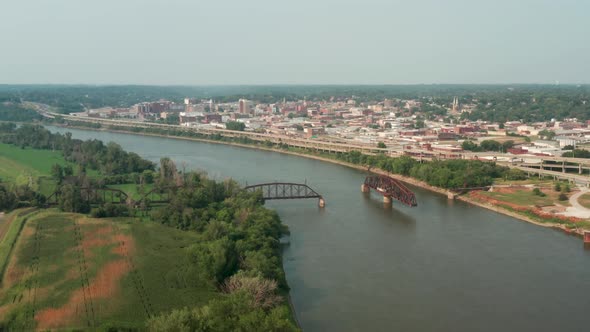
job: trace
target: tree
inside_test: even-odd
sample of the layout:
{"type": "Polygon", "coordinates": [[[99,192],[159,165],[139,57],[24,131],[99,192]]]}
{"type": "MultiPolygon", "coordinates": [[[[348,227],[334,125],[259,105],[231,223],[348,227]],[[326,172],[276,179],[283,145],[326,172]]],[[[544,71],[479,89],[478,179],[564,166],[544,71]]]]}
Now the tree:
{"type": "Polygon", "coordinates": [[[242,291],[211,300],[204,306],[199,308],[174,310],[170,313],[150,318],[147,323],[148,331],[190,331],[200,332],[217,331],[221,332],[246,331],[254,331],[283,332],[298,331],[291,321],[288,308],[283,305],[266,310],[252,306],[252,296],[247,292],[242,291]]]}
{"type": "Polygon", "coordinates": [[[81,193],[80,188],[71,184],[65,184],[60,187],[60,192],[58,204],[60,209],[65,212],[88,213],[90,210],[90,206],[82,197],[81,193]]]}
{"type": "Polygon", "coordinates": [[[230,130],[239,131],[244,131],[245,129],[245,125],[243,122],[235,121],[228,121],[226,124],[226,129],[230,130]]]}
{"type": "Polygon", "coordinates": [[[63,172],[64,176],[72,176],[73,174],[73,167],[69,164],[63,167],[63,172]]]}
{"type": "Polygon", "coordinates": [[[483,151],[500,151],[502,146],[502,144],[497,141],[493,140],[485,140],[480,143],[480,146],[483,151]]]}
{"type": "Polygon", "coordinates": [[[502,151],[505,152],[509,149],[513,148],[515,144],[513,140],[509,140],[502,143],[502,151]]]}
{"type": "Polygon", "coordinates": [[[54,164],[51,169],[51,172],[50,172],[53,179],[59,184],[61,184],[64,178],[64,170],[62,166],[58,164],[54,164]]]}
{"type": "Polygon", "coordinates": [[[387,147],[385,143],[381,141],[379,142],[378,142],[377,146],[378,148],[385,149],[387,147]]]}
{"type": "Polygon", "coordinates": [[[557,134],[553,131],[551,131],[549,130],[545,129],[541,131],[538,134],[540,137],[548,140],[552,140],[556,135],[557,134]]]}
{"type": "Polygon", "coordinates": [[[461,146],[463,150],[467,151],[471,151],[475,152],[480,151],[480,147],[472,141],[470,140],[464,140],[461,146]]]}
{"type": "Polygon", "coordinates": [[[554,186],[554,191],[559,192],[561,191],[561,186],[559,182],[556,182],[554,186]]]}

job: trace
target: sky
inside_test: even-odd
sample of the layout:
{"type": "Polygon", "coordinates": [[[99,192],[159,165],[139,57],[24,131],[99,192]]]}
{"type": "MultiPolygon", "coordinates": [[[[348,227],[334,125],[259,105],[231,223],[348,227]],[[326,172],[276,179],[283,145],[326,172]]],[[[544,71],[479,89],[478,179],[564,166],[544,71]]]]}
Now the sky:
{"type": "Polygon", "coordinates": [[[502,83],[590,83],[590,1],[578,0],[336,0],[0,0],[0,84],[135,84],[176,85],[275,84],[389,84],[502,83]]]}

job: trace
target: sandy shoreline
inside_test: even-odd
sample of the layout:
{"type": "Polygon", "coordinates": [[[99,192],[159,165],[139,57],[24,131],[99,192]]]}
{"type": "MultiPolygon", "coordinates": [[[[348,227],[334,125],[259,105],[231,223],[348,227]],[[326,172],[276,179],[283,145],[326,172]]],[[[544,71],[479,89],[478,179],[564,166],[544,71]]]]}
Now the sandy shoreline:
{"type": "MultiPolygon", "coordinates": [[[[413,178],[391,173],[378,169],[369,169],[369,167],[352,164],[347,162],[304,153],[295,152],[255,145],[190,137],[186,137],[140,132],[136,132],[125,130],[117,130],[108,128],[95,128],[72,126],[65,126],[57,124],[52,125],[64,128],[71,128],[83,130],[101,131],[148,136],[173,139],[202,142],[216,144],[220,144],[280,153],[318,160],[376,174],[385,175],[399,180],[405,183],[428,190],[435,193],[447,196],[449,192],[448,190],[432,186],[422,181],[417,180],[413,178]]],[[[542,223],[520,214],[500,207],[476,201],[466,196],[456,196],[456,200],[458,200],[520,220],[526,222],[539,226],[547,228],[552,228],[560,230],[564,230],[563,226],[552,223],[542,223]]]]}

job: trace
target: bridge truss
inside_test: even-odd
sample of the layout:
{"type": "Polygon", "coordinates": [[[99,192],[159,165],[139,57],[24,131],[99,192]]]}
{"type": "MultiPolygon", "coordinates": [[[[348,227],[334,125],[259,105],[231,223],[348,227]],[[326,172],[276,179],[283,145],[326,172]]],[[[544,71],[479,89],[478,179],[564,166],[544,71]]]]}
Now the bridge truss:
{"type": "Polygon", "coordinates": [[[244,189],[250,192],[262,191],[264,201],[265,200],[297,199],[317,198],[323,200],[322,196],[306,184],[286,183],[275,182],[273,183],[266,183],[248,186],[244,189]]]}
{"type": "Polygon", "coordinates": [[[378,175],[371,175],[366,177],[364,184],[365,187],[371,188],[375,190],[384,196],[393,199],[395,199],[406,205],[413,207],[417,206],[417,201],[414,193],[407,188],[402,182],[392,178],[386,176],[378,175]]]}

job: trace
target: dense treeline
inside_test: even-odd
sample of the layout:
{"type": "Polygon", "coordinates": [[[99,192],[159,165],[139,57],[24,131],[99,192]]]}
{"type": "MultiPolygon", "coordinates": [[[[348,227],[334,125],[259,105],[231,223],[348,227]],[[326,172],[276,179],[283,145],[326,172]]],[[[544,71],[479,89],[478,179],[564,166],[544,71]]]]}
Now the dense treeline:
{"type": "Polygon", "coordinates": [[[377,155],[371,156],[362,154],[356,151],[347,153],[339,154],[337,158],[346,161],[355,164],[378,168],[391,173],[409,176],[427,183],[433,186],[448,189],[479,187],[489,186],[493,184],[494,178],[507,178],[512,180],[523,179],[527,176],[522,171],[516,170],[512,170],[507,167],[499,166],[494,163],[475,160],[439,160],[428,162],[420,162],[408,156],[404,156],[393,158],[383,155],[377,155]]]}
{"type": "Polygon", "coordinates": [[[280,238],[286,231],[277,213],[264,208],[261,193],[247,193],[234,181],[215,182],[202,174],[191,172],[183,173],[178,171],[174,163],[169,158],[163,158],[153,181],[160,192],[168,192],[170,202],[153,210],[151,219],[162,224],[188,231],[196,231],[199,235],[199,240],[187,249],[186,264],[187,273],[194,278],[218,288],[223,295],[200,308],[178,310],[152,318],[148,324],[148,328],[155,331],[187,329],[193,331],[230,331],[241,330],[292,331],[297,330],[291,320],[288,307],[279,293],[285,293],[288,289],[282,265],[280,238]]]}
{"type": "Polygon", "coordinates": [[[17,128],[16,125],[10,123],[0,124],[0,142],[7,143],[23,147],[28,147],[37,149],[58,150],[62,151],[63,155],[66,160],[74,163],[85,169],[86,168],[97,170],[106,175],[134,173],[140,173],[146,170],[154,170],[154,164],[140,157],[134,153],[125,152],[118,144],[111,142],[105,145],[102,141],[96,140],[90,140],[84,141],[72,138],[70,132],[63,135],[59,133],[53,133],[41,126],[35,125],[23,125],[17,128]]]}
{"type": "Polygon", "coordinates": [[[575,149],[572,151],[565,152],[561,155],[564,157],[581,158],[590,158],[590,151],[581,149],[575,149]]]}
{"type": "Polygon", "coordinates": [[[590,119],[590,88],[586,86],[517,86],[512,89],[506,89],[498,91],[483,89],[477,93],[463,96],[462,103],[474,103],[478,106],[473,112],[461,114],[464,118],[475,120],[483,120],[497,122],[513,121],[534,122],[541,122],[548,121],[554,118],[560,120],[567,118],[576,118],[583,121],[590,119]]]}
{"type": "Polygon", "coordinates": [[[0,178],[0,211],[10,211],[18,208],[27,207],[39,207],[45,205],[46,198],[41,194],[33,190],[27,186],[19,186],[12,184],[2,183],[0,178]]]}
{"type": "Polygon", "coordinates": [[[515,143],[511,140],[506,141],[502,143],[494,140],[483,140],[479,145],[474,142],[470,140],[465,140],[462,144],[462,149],[467,151],[480,152],[485,151],[504,152],[513,147],[515,143]]]}
{"type": "Polygon", "coordinates": [[[42,118],[40,114],[33,110],[24,107],[19,103],[5,101],[5,102],[0,101],[0,121],[25,122],[36,120],[40,120],[42,118]]]}

